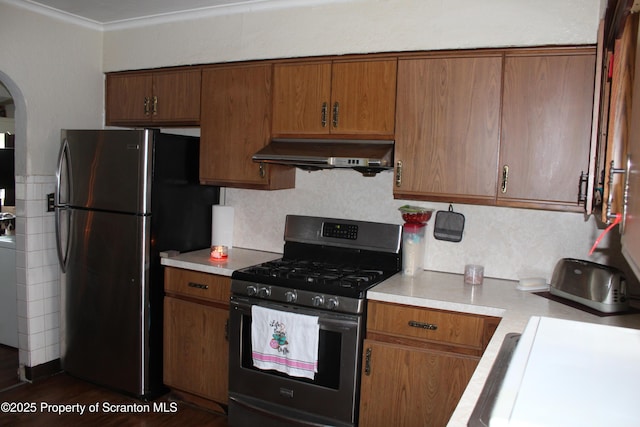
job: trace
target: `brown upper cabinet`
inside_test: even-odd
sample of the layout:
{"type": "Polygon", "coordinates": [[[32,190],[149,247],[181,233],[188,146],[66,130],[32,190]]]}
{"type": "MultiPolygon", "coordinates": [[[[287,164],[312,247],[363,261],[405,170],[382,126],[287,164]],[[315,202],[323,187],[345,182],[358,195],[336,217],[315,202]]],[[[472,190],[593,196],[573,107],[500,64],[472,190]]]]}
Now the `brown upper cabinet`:
{"type": "Polygon", "coordinates": [[[201,69],[197,67],[190,67],[177,69],[136,72],[129,72],[107,73],[106,78],[106,125],[142,126],[149,125],[180,126],[191,126],[198,125],[200,121],[200,97],[201,69]]]}
{"type": "Polygon", "coordinates": [[[602,104],[603,114],[601,120],[601,140],[599,156],[598,171],[604,171],[601,186],[603,192],[600,216],[602,223],[610,223],[617,213],[623,214],[625,194],[626,171],[629,166],[627,159],[629,144],[630,130],[633,122],[631,118],[632,110],[632,88],[637,75],[635,67],[638,30],[638,14],[631,14],[620,23],[621,28],[619,37],[615,39],[610,47],[606,49],[606,59],[601,66],[605,69],[603,75],[602,104]]]}
{"type": "Polygon", "coordinates": [[[629,163],[630,170],[626,171],[627,193],[626,197],[628,205],[623,210],[626,214],[620,230],[622,234],[622,253],[636,276],[640,278],[640,227],[636,218],[640,218],[640,169],[639,165],[640,153],[640,36],[639,17],[636,13],[631,20],[631,24],[634,28],[635,37],[634,44],[635,62],[633,66],[633,85],[631,89],[632,105],[629,115],[629,133],[627,153],[631,161],[629,163]]]}
{"type": "Polygon", "coordinates": [[[138,126],[143,125],[192,126],[200,124],[200,78],[201,68],[189,68],[136,72],[108,73],[106,79],[106,125],[138,126]]]}
{"type": "Polygon", "coordinates": [[[325,136],[329,134],[351,136],[355,135],[388,137],[394,134],[394,125],[397,59],[381,59],[330,60],[313,62],[278,63],[274,67],[273,123],[272,132],[274,136],[300,135],[305,136],[325,136]]]}
{"type": "Polygon", "coordinates": [[[396,167],[396,182],[393,196],[400,198],[575,211],[585,210],[578,204],[581,173],[588,172],[594,86],[595,48],[550,48],[501,51],[443,53],[422,57],[408,57],[399,59],[395,157],[396,167]]]}
{"type": "Polygon", "coordinates": [[[204,67],[202,74],[202,101],[200,151],[200,181],[205,184],[233,187],[260,189],[270,189],[293,188],[295,180],[295,168],[252,162],[252,155],[269,143],[271,118],[272,63],[204,67]]]}
{"type": "Polygon", "coordinates": [[[417,198],[440,201],[456,200],[472,202],[494,203],[496,193],[499,140],[500,85],[502,66],[502,55],[477,57],[461,55],[422,57],[399,60],[398,73],[395,156],[396,166],[396,184],[394,192],[396,197],[412,199],[417,198]]]}
{"type": "Polygon", "coordinates": [[[581,175],[588,172],[590,150],[595,67],[595,49],[588,48],[571,51],[549,51],[509,53],[505,56],[500,154],[500,186],[498,194],[498,205],[574,211],[578,212],[585,210],[578,202],[581,185],[581,175]]]}

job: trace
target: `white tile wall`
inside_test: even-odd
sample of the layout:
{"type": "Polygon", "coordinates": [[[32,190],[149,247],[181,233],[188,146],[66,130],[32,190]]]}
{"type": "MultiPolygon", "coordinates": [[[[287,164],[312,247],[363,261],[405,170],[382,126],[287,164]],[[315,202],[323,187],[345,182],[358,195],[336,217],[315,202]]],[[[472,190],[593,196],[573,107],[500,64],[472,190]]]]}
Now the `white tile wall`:
{"type": "Polygon", "coordinates": [[[55,191],[55,176],[16,176],[16,252],[19,355],[21,365],[33,367],[60,357],[60,310],[59,271],[55,243],[54,214],[46,211],[46,195],[55,191]]]}

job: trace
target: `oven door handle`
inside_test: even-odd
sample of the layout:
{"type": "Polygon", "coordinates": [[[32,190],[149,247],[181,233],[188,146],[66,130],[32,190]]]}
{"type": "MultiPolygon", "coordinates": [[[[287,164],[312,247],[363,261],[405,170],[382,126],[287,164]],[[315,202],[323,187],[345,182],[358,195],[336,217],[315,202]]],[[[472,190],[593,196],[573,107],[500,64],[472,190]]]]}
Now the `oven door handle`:
{"type": "MultiPolygon", "coordinates": [[[[314,316],[318,316],[319,320],[319,325],[322,330],[335,331],[341,332],[347,329],[357,328],[359,316],[339,313],[325,312],[321,310],[316,310],[296,309],[295,311],[283,309],[285,308],[276,304],[259,304],[263,307],[279,311],[290,313],[296,313],[314,316]]],[[[238,311],[246,315],[251,316],[251,306],[254,304],[236,300],[232,296],[230,307],[232,311],[238,311]]]]}

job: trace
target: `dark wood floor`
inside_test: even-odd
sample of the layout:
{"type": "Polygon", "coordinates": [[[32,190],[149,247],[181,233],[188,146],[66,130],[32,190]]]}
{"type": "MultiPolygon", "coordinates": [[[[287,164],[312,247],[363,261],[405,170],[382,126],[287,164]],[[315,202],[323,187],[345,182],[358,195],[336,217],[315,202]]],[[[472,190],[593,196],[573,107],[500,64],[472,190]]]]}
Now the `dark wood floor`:
{"type": "Polygon", "coordinates": [[[0,344],[0,390],[13,386],[20,382],[18,372],[19,361],[18,356],[18,349],[0,344]]]}
{"type": "Polygon", "coordinates": [[[164,427],[194,427],[199,426],[228,427],[226,416],[204,410],[182,402],[176,402],[169,394],[152,402],[144,402],[82,381],[61,372],[51,377],[31,383],[26,383],[0,392],[0,426],[22,427],[26,426],[51,427],[88,426],[164,427]],[[67,410],[74,410],[72,406],[85,405],[84,414],[72,413],[57,415],[55,405],[68,405],[67,410]],[[112,412],[117,409],[122,409],[129,412],[112,412]],[[90,405],[98,409],[90,413],[90,405]],[[134,409],[138,411],[150,411],[143,413],[135,413],[134,409]]]}

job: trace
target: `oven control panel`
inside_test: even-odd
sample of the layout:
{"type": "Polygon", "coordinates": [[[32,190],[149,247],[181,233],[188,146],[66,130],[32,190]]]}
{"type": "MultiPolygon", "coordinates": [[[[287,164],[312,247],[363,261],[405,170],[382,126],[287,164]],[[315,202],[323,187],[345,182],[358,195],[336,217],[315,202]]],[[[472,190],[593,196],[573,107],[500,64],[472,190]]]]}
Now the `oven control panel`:
{"type": "Polygon", "coordinates": [[[365,300],[361,299],[332,295],[328,295],[310,291],[263,284],[238,280],[232,280],[231,288],[232,294],[245,296],[262,300],[280,303],[293,304],[300,306],[337,312],[358,314],[364,311],[365,300]]]}
{"type": "Polygon", "coordinates": [[[352,224],[339,223],[329,222],[325,222],[323,225],[322,236],[325,237],[338,238],[342,239],[357,240],[358,234],[358,225],[352,224]]]}

